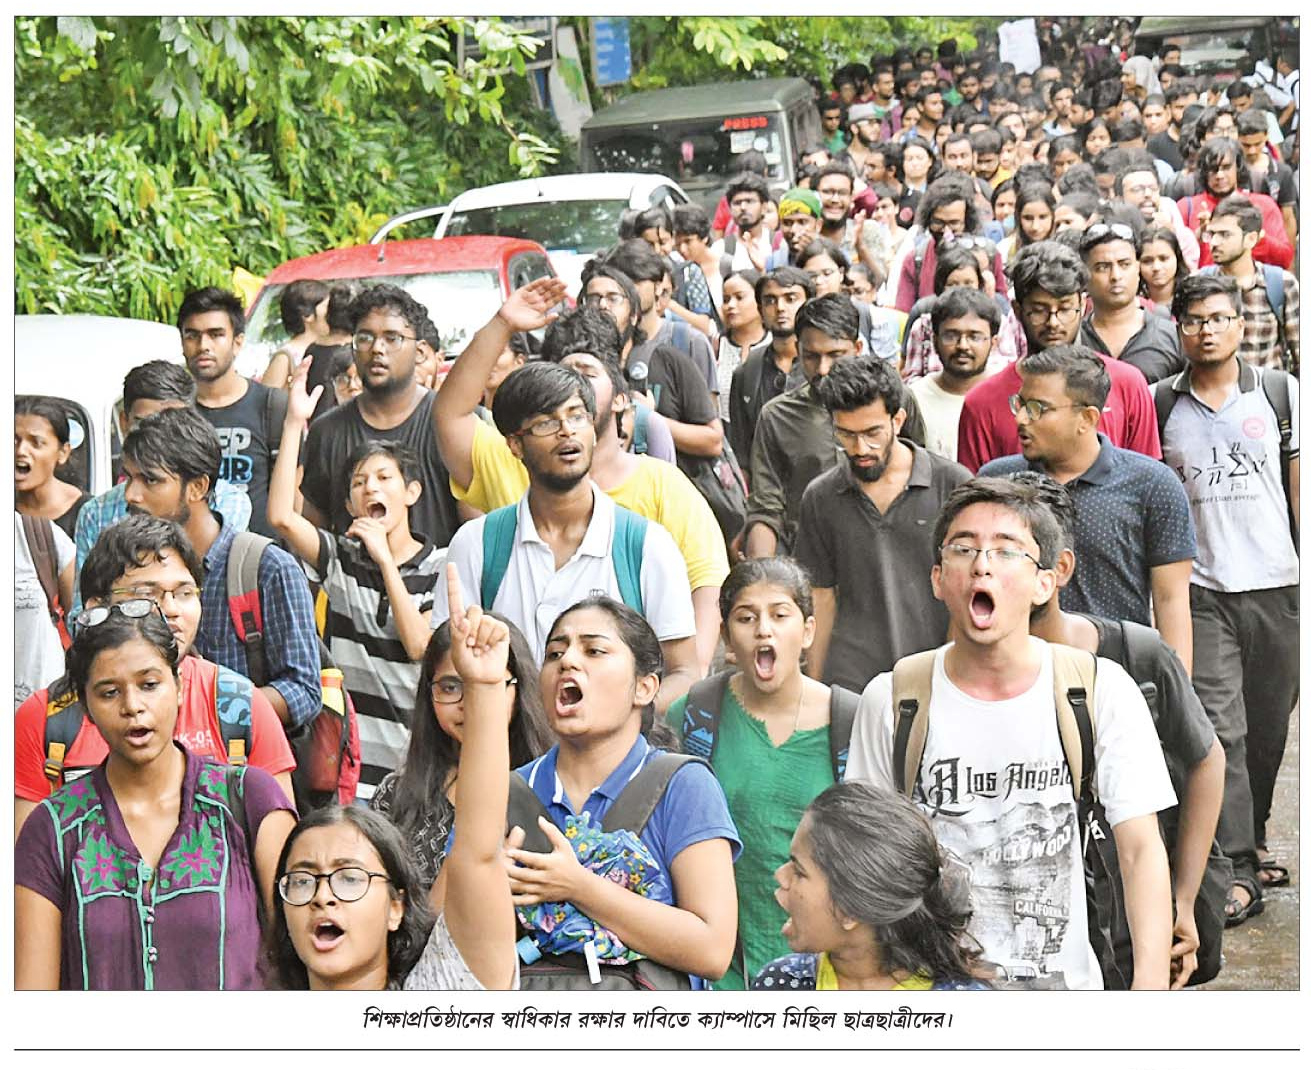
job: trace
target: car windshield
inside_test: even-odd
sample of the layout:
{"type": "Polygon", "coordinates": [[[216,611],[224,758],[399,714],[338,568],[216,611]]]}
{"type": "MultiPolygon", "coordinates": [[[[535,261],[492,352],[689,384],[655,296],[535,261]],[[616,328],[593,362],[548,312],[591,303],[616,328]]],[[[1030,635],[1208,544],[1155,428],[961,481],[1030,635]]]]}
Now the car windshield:
{"type": "MultiPolygon", "coordinates": [[[[395,285],[405,290],[426,307],[440,335],[445,353],[452,358],[460,353],[474,333],[498,311],[503,298],[498,275],[493,270],[482,270],[371,277],[349,280],[366,287],[383,284],[395,285]]],[[[272,285],[262,291],[249,315],[242,355],[243,366],[262,370],[275,350],[289,339],[280,319],[280,296],[286,285],[272,285]]],[[[329,286],[340,280],[323,279],[329,286]]]]}
{"type": "Polygon", "coordinates": [[[629,206],[627,199],[567,200],[501,205],[453,212],[444,236],[491,235],[532,240],[553,251],[566,251],[590,254],[614,243],[623,213],[629,206]]]}
{"type": "Polygon", "coordinates": [[[772,114],[662,122],[654,127],[648,125],[599,130],[588,135],[589,148],[598,170],[652,172],[668,175],[684,185],[699,186],[719,183],[742,169],[739,164],[740,155],[753,149],[764,154],[770,179],[783,178],[783,151],[780,116],[772,114]]]}

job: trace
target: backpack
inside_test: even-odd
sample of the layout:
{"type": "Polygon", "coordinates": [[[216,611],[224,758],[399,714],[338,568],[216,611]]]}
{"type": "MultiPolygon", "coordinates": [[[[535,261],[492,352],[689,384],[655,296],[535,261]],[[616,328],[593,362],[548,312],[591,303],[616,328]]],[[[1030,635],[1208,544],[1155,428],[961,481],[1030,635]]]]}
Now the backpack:
{"type": "MultiPolygon", "coordinates": [[[[1208,982],[1217,976],[1223,965],[1222,944],[1225,927],[1225,902],[1233,882],[1232,863],[1226,858],[1213,838],[1203,877],[1195,899],[1194,919],[1198,934],[1197,966],[1187,983],[1187,987],[1208,982]]],[[[1137,683],[1146,700],[1155,723],[1159,714],[1159,698],[1155,684],[1149,680],[1151,658],[1163,641],[1155,630],[1132,621],[1120,621],[1118,630],[1108,629],[1103,642],[1105,656],[1121,665],[1137,683]]],[[[1173,856],[1175,843],[1172,838],[1165,842],[1168,854],[1173,856]]],[[[1130,941],[1126,931],[1117,937],[1117,943],[1130,941]]]]}
{"type": "MultiPolygon", "coordinates": [[[[268,387],[264,401],[262,418],[264,435],[270,454],[270,468],[275,458],[281,441],[283,425],[286,417],[289,398],[289,390],[268,387]]],[[[292,360],[291,366],[293,373],[300,360],[292,360]]]]}
{"type": "MultiPolygon", "coordinates": [[[[1281,481],[1285,494],[1289,526],[1295,549],[1300,553],[1298,542],[1298,527],[1292,507],[1290,488],[1292,422],[1291,401],[1288,382],[1288,373],[1277,369],[1261,369],[1259,376],[1261,386],[1267,400],[1274,412],[1279,433],[1279,446],[1281,481]]],[[[1166,425],[1176,403],[1187,374],[1186,370],[1171,378],[1163,381],[1153,390],[1159,438],[1164,445],[1166,425]]]]}
{"type": "Polygon", "coordinates": [[[49,519],[21,515],[22,530],[37,577],[44,593],[51,622],[58,632],[64,651],[71,646],[72,641],[66,625],[64,608],[59,602],[58,573],[58,560],[53,530],[53,522],[49,519]]]}
{"type": "Polygon", "coordinates": [[[631,451],[635,454],[644,455],[648,453],[648,429],[650,420],[651,410],[642,404],[633,404],[634,421],[631,442],[631,451]]]}
{"type": "MultiPolygon", "coordinates": [[[[1058,730],[1075,800],[1082,839],[1089,940],[1100,965],[1106,989],[1129,989],[1132,979],[1132,953],[1115,845],[1095,788],[1095,730],[1090,712],[1094,700],[1096,661],[1091,653],[1051,643],[1055,702],[1058,730]]],[[[916,786],[928,732],[934,649],[902,658],[893,669],[894,744],[893,771],[896,789],[910,798],[916,786]]]]}
{"type": "Polygon", "coordinates": [[[738,240],[736,234],[726,234],[723,239],[723,252],[720,258],[719,267],[721,278],[727,280],[732,274],[738,240]]]}
{"type": "MultiPolygon", "coordinates": [[[[690,990],[689,975],[644,958],[622,966],[588,963],[585,954],[538,955],[532,937],[525,936],[518,945],[521,960],[520,989],[532,991],[568,990],[575,991],[619,990],[690,990]]],[[[601,825],[605,832],[628,830],[640,836],[675,774],[692,761],[706,764],[697,756],[656,751],[639,773],[631,779],[607,811],[601,825]]],[[[553,848],[536,822],[539,816],[551,817],[525,778],[516,771],[510,778],[507,830],[517,825],[525,830],[524,850],[546,853],[553,848]]]]}
{"type": "MultiPolygon", "coordinates": [[[[685,753],[703,758],[713,770],[718,728],[729,679],[736,670],[729,669],[694,683],[688,693],[680,732],[685,753]]],[[[831,764],[835,783],[840,783],[844,778],[853,724],[860,696],[835,685],[830,690],[830,714],[829,735],[831,764]]]]}
{"type": "MultiPolygon", "coordinates": [[[[641,572],[648,519],[616,504],[611,556],[622,601],[641,615],[645,615],[641,586],[641,572]]],[[[483,530],[483,561],[480,586],[482,609],[491,609],[506,572],[517,534],[517,502],[494,510],[486,515],[483,530]]]]}
{"type": "MultiPolygon", "coordinates": [[[[88,772],[90,767],[74,769],[66,768],[66,756],[88,716],[67,678],[60,678],[48,690],[43,740],[45,755],[44,772],[53,792],[67,782],[88,772]]],[[[228,766],[238,767],[246,765],[251,746],[251,716],[253,685],[251,680],[219,664],[216,671],[214,706],[228,766]]]]}
{"type": "MultiPolygon", "coordinates": [[[[307,725],[287,735],[298,763],[291,775],[297,809],[303,815],[334,800],[344,806],[354,801],[362,769],[357,715],[342,674],[320,638],[322,707],[307,725]]],[[[259,564],[272,540],[255,533],[241,532],[235,536],[228,559],[226,590],[229,613],[237,636],[246,651],[249,678],[259,687],[270,679],[258,582],[259,564]]]]}
{"type": "MultiPolygon", "coordinates": [[[[1285,291],[1284,270],[1277,265],[1261,262],[1256,265],[1262,269],[1267,297],[1277,322],[1278,338],[1282,355],[1287,363],[1287,348],[1285,336],[1285,291]]],[[[1197,274],[1214,275],[1219,274],[1219,266],[1212,264],[1199,268],[1197,274]]]]}

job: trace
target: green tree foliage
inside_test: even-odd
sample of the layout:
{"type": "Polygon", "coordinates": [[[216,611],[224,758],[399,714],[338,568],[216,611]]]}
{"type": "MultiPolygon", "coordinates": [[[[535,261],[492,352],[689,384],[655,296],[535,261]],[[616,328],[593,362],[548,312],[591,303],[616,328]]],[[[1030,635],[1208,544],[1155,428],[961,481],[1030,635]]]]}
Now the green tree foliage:
{"type": "Polygon", "coordinates": [[[530,108],[523,72],[537,42],[496,20],[443,17],[78,17],[15,19],[15,140],[16,308],[21,312],[94,312],[170,320],[187,288],[229,282],[234,265],[262,274],[290,257],[363,241],[386,217],[478,185],[536,173],[556,159],[561,135],[547,116],[530,108]],[[456,47],[462,33],[477,39],[482,57],[460,65],[456,47]]]}

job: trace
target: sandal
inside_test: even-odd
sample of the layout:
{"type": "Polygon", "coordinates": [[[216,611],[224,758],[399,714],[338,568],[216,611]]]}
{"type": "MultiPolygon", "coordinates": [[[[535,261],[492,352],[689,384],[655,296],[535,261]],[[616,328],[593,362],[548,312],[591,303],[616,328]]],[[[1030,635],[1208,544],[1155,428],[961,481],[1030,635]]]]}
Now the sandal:
{"type": "Polygon", "coordinates": [[[1259,882],[1253,878],[1236,875],[1225,903],[1225,928],[1231,928],[1240,925],[1251,918],[1263,913],[1265,907],[1259,882]],[[1245,905],[1233,893],[1236,888],[1241,888],[1249,894],[1249,900],[1245,905]]]}
{"type": "Polygon", "coordinates": [[[1282,887],[1290,884],[1290,877],[1288,869],[1277,862],[1274,857],[1262,858],[1258,863],[1257,868],[1258,878],[1263,887],[1268,888],[1282,887]],[[1267,874],[1273,874],[1269,878],[1267,874]]]}

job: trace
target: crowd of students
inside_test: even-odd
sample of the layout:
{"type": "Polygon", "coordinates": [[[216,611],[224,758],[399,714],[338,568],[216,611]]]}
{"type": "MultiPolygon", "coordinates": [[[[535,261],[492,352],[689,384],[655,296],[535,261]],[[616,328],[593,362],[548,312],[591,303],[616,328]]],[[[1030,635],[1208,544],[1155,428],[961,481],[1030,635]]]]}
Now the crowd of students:
{"type": "Polygon", "coordinates": [[[1256,915],[1289,871],[1266,850],[1273,791],[1298,690],[1298,321],[1295,73],[1287,55],[1259,58],[1231,84],[1193,81],[1170,54],[1132,57],[1061,19],[1034,74],[943,44],[841,68],[818,103],[826,141],[803,148],[799,186],[777,197],[748,152],[714,215],[693,204],[629,214],[614,246],[588,263],[577,295],[551,277],[516,290],[443,374],[440,317],[400,287],[292,284],[282,296],[286,341],[258,382],[235,372],[245,315],[237,297],[213,288],[188,293],[177,316],[184,365],[152,360],[123,381],[121,482],[93,499],[66,480],[70,425],[50,398],[16,403],[16,979],[19,988],[1177,988],[1216,975],[1220,933],[1256,915]],[[325,794],[304,781],[318,725],[337,716],[354,776],[325,794]]]}

